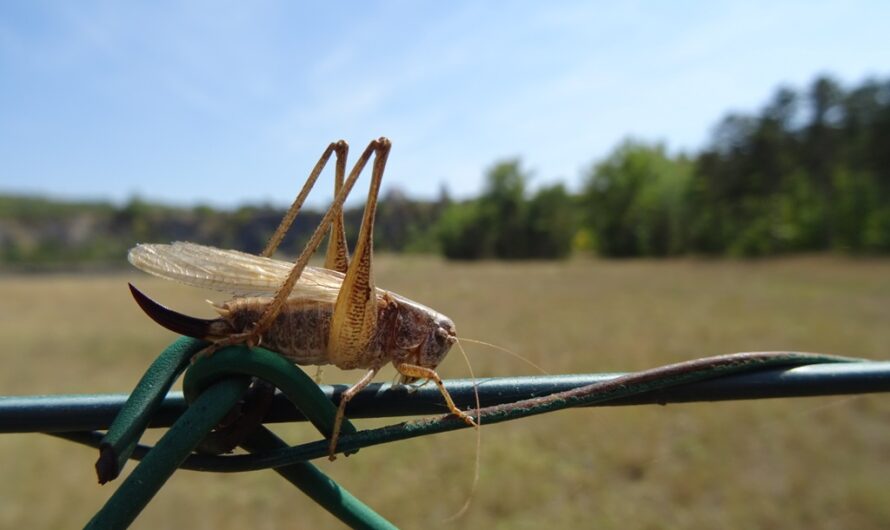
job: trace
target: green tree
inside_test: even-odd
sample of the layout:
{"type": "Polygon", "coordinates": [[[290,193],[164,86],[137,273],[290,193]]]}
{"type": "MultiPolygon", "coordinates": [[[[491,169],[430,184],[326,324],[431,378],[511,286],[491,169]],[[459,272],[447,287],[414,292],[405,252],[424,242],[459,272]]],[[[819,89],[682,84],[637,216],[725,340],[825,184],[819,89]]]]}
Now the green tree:
{"type": "Polygon", "coordinates": [[[835,249],[852,252],[872,252],[884,247],[887,240],[884,207],[890,200],[890,157],[885,146],[890,133],[890,84],[870,80],[848,92],[831,78],[823,76],[815,80],[805,92],[798,94],[786,88],[780,89],[758,116],[730,115],[715,130],[710,147],[698,156],[689,195],[693,213],[690,244],[694,250],[741,255],[761,255],[792,251],[835,249]]]}
{"type": "Polygon", "coordinates": [[[491,256],[490,234],[486,226],[482,223],[477,200],[464,203],[452,203],[444,212],[438,224],[436,233],[444,256],[449,259],[462,260],[471,260],[480,259],[491,256]]]}
{"type": "Polygon", "coordinates": [[[572,241],[577,229],[577,219],[575,202],[561,183],[548,187],[541,188],[529,202],[527,215],[528,245],[528,257],[552,259],[565,258],[572,252],[572,241]]]}
{"type": "Polygon", "coordinates": [[[451,203],[440,221],[440,239],[445,256],[454,259],[471,259],[490,258],[513,259],[528,257],[526,218],[525,183],[527,176],[521,169],[519,160],[513,159],[497,163],[487,172],[484,192],[477,200],[461,204],[451,203]]]}
{"type": "Polygon", "coordinates": [[[439,221],[438,235],[443,254],[449,259],[471,259],[494,258],[498,259],[561,258],[569,255],[575,228],[575,210],[572,198],[561,185],[543,188],[529,201],[526,197],[526,185],[530,177],[517,158],[496,163],[487,173],[484,192],[477,200],[463,203],[451,203],[439,221]]]}
{"type": "Polygon", "coordinates": [[[529,257],[527,222],[527,204],[525,198],[525,188],[529,175],[521,170],[519,159],[512,159],[495,164],[487,174],[485,190],[479,200],[479,221],[487,228],[490,245],[489,256],[504,259],[517,259],[529,257]]]}
{"type": "Polygon", "coordinates": [[[599,252],[607,256],[662,256],[680,253],[686,249],[687,190],[691,174],[691,164],[684,157],[672,158],[667,155],[663,146],[628,140],[621,144],[602,162],[594,166],[587,176],[581,202],[586,223],[595,235],[599,252]]]}

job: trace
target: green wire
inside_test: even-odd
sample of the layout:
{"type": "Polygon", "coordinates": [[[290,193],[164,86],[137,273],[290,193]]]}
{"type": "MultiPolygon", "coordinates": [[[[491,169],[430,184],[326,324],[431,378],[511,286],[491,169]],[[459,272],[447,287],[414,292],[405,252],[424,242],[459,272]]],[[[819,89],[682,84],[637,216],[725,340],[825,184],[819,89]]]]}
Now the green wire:
{"type": "MultiPolygon", "coordinates": [[[[278,355],[266,350],[236,346],[222,349],[210,356],[197,360],[186,373],[183,391],[191,405],[153,448],[143,454],[140,463],[87,525],[88,529],[127,528],[175,470],[181,466],[197,446],[242,398],[250,383],[250,376],[263,379],[278,387],[324,436],[330,437],[337,408],[304,372],[278,355]]],[[[99,474],[119,471],[125,459],[130,457],[136,448],[143,452],[137,443],[169,388],[193,355],[203,347],[201,342],[183,338],[166,349],[145,374],[100,444],[99,474]]],[[[310,464],[298,462],[278,467],[276,471],[340,520],[354,528],[393,529],[393,525],[310,464]]],[[[267,452],[284,449],[287,445],[264,427],[259,427],[241,445],[252,452],[267,452]]],[[[357,429],[345,419],[340,429],[344,434],[355,433],[357,429]]]]}
{"type": "MultiPolygon", "coordinates": [[[[635,373],[567,391],[508,404],[482,408],[481,415],[483,425],[517,419],[577,406],[599,403],[703,380],[779,366],[852,362],[858,359],[815,354],[783,353],[766,352],[724,355],[684,362],[635,373]]],[[[260,454],[227,456],[194,455],[183,464],[184,468],[202,471],[237,472],[274,468],[326,456],[328,449],[327,441],[322,440],[260,454]]],[[[401,423],[362,431],[341,437],[338,443],[338,451],[352,451],[361,448],[469,427],[462,420],[449,415],[401,423]]]]}
{"type": "MultiPolygon", "coordinates": [[[[337,409],[314,381],[301,369],[277,354],[261,348],[247,348],[243,346],[235,346],[222,349],[207,357],[197,360],[186,374],[183,385],[183,390],[187,400],[192,401],[205,388],[218,379],[230,375],[238,374],[254,376],[269,382],[284,393],[288,398],[327,439],[331,436],[337,409]]],[[[341,433],[348,434],[356,432],[355,427],[345,418],[341,427],[341,433]]]]}
{"type": "Polygon", "coordinates": [[[183,336],[165,349],[150,366],[136,386],[107,432],[100,445],[100,456],[95,465],[99,481],[103,484],[116,478],[129,458],[156,411],[162,403],[172,385],[189,364],[191,358],[206,346],[205,342],[183,336]]]}
{"type": "MultiPolygon", "coordinates": [[[[104,451],[113,449],[115,458],[142,457],[140,463],[90,522],[86,528],[126,528],[177,468],[229,472],[273,468],[318,503],[348,525],[361,528],[395,528],[390,524],[306,461],[327,455],[328,441],[322,440],[290,447],[264,427],[258,428],[242,442],[242,446],[253,454],[229,456],[192,455],[192,451],[242,397],[252,376],[261,377],[278,387],[326,437],[330,435],[336,408],[305,373],[276,354],[258,348],[230,347],[197,361],[186,374],[183,391],[192,403],[153,449],[137,445],[138,438],[149,423],[152,413],[189,359],[189,352],[200,351],[202,343],[183,339],[164,351],[142,379],[101,444],[104,451]]],[[[488,407],[478,412],[483,424],[491,424],[577,406],[604,402],[722,376],[781,366],[848,362],[852,359],[824,355],[774,352],[734,354],[700,359],[630,374],[566,391],[503,405],[488,407]]],[[[463,421],[451,415],[357,432],[347,421],[337,449],[343,451],[467,427],[463,421]]],[[[82,443],[93,444],[97,438],[89,433],[71,434],[68,438],[82,443]]]]}
{"type": "MultiPolygon", "coordinates": [[[[300,462],[273,469],[296,487],[351,528],[383,530],[397,528],[375,512],[308,462],[300,462]]],[[[266,452],[288,447],[286,443],[264,427],[259,427],[240,445],[251,452],[266,452]]]]}
{"type": "Polygon", "coordinates": [[[240,399],[249,386],[250,378],[240,376],[222,380],[210,387],[198,397],[144,458],[85,527],[90,530],[123,529],[129,526],[179,466],[201,441],[219,422],[240,399]]]}

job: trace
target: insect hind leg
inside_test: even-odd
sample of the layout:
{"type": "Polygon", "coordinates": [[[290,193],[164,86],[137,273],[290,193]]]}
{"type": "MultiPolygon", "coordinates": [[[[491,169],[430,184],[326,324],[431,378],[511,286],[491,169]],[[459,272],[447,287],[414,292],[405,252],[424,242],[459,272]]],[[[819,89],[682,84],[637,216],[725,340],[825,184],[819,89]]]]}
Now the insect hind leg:
{"type": "MultiPolygon", "coordinates": [[[[335,179],[335,195],[340,191],[348,152],[348,145],[345,140],[330,143],[324,151],[289,209],[282,219],[278,226],[260,255],[270,257],[277,249],[302,207],[307,197],[330,158],[332,154],[336,154],[335,179]]],[[[339,226],[342,231],[342,208],[340,208],[339,226]]],[[[334,228],[339,224],[335,219],[334,228]]]]}
{"type": "Polygon", "coordinates": [[[329,333],[327,348],[329,359],[337,366],[361,366],[366,362],[364,358],[368,346],[377,332],[379,304],[375,286],[372,266],[373,258],[373,230],[379,191],[390,147],[389,142],[382,139],[374,161],[370,185],[356,247],[336,300],[329,333]]]}
{"type": "MultiPolygon", "coordinates": [[[[349,253],[346,240],[343,210],[342,206],[336,209],[331,226],[325,260],[323,267],[343,273],[347,273],[349,262],[349,253]]],[[[348,149],[347,143],[341,140],[337,143],[335,173],[335,187],[334,192],[336,196],[343,187],[348,149]]]]}
{"type": "Polygon", "coordinates": [[[343,204],[358,178],[372,156],[375,156],[374,171],[381,172],[391,145],[388,139],[382,137],[370,142],[357,161],[331,205],[316,228],[285,280],[278,289],[273,299],[266,307],[263,313],[250,329],[241,333],[232,335],[223,340],[226,345],[232,344],[249,343],[257,344],[262,334],[270,327],[281,310],[312,256],[318,248],[337,215],[342,215],[343,204]]]}

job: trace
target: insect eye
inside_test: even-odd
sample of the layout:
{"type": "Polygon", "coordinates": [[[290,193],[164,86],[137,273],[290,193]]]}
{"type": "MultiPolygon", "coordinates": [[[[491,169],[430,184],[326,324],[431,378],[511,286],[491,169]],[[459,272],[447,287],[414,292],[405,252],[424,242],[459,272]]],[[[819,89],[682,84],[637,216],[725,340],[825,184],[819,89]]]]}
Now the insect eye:
{"type": "Polygon", "coordinates": [[[454,335],[454,333],[449,331],[442,327],[438,327],[435,333],[436,340],[440,347],[445,348],[445,347],[455,343],[457,339],[454,335]]]}

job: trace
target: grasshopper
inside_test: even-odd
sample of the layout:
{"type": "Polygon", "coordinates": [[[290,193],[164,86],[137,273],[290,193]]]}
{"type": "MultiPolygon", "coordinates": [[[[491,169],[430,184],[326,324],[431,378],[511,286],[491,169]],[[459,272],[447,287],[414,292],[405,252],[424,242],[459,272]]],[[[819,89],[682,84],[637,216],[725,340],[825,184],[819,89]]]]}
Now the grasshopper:
{"type": "Polygon", "coordinates": [[[171,244],[140,244],[129,251],[128,259],[134,266],[153,275],[234,295],[233,299],[214,306],[220,317],[207,320],[179,314],[156,303],[131,285],[131,290],[139,305],[153,320],[177,333],[209,341],[211,345],[201,354],[209,354],[224,346],[240,344],[261,345],[300,365],[333,365],[342,369],[367,369],[365,375],[342,394],[329,447],[329,458],[334,461],[337,441],[348,401],[371,382],[381,368],[390,361],[400,375],[400,383],[408,384],[422,379],[436,383],[450,411],[471,426],[477,425],[468,414],[457,408],[435,370],[457,339],[453,320],[423,305],[375,286],[373,272],[373,227],[379,189],[391,145],[386,137],[371,141],[344,180],[348,150],[345,140],[329,144],[260,256],[178,241],[171,244]],[[313,185],[333,154],[335,158],[335,199],[298,258],[293,264],[271,258],[300,210],[313,185]],[[343,221],[343,203],[372,155],[374,159],[369,193],[354,254],[350,259],[343,221]],[[323,268],[307,265],[328,230],[330,235],[323,268]]]}

